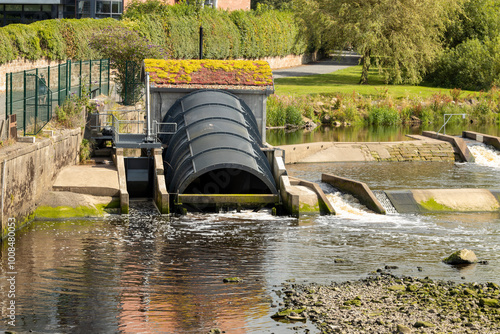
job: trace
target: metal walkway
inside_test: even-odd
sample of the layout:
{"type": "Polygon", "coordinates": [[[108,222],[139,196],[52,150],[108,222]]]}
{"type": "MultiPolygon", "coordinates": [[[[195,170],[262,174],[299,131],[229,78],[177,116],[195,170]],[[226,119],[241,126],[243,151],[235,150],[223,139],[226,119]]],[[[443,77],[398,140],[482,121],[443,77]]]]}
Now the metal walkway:
{"type": "Polygon", "coordinates": [[[99,141],[106,141],[110,140],[116,148],[143,148],[148,149],[161,148],[162,144],[159,138],[160,135],[171,135],[177,132],[177,123],[161,123],[153,120],[149,126],[146,121],[132,120],[120,120],[112,113],[108,112],[92,114],[93,118],[91,128],[94,132],[92,139],[99,141]]]}

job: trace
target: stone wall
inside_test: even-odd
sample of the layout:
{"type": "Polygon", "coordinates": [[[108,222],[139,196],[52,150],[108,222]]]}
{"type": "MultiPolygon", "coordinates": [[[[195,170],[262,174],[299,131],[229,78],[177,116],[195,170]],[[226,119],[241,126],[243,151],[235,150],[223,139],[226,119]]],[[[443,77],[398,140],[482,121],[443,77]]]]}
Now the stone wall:
{"type": "Polygon", "coordinates": [[[2,238],[9,219],[16,219],[16,228],[21,226],[28,221],[37,204],[46,191],[50,190],[55,179],[60,170],[68,165],[72,165],[78,162],[82,134],[80,129],[58,131],[54,134],[43,137],[37,137],[35,143],[18,143],[0,149],[0,175],[1,195],[0,199],[1,213],[2,238]]]}

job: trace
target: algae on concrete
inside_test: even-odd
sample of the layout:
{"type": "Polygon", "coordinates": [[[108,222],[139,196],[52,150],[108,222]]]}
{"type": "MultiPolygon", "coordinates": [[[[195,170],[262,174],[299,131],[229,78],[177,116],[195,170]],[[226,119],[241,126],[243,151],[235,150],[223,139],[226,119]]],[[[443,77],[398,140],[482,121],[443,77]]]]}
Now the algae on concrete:
{"type": "Polygon", "coordinates": [[[117,209],[120,207],[118,201],[113,201],[108,204],[97,204],[94,206],[79,206],[75,207],[65,206],[52,207],[48,206],[41,206],[36,209],[34,213],[35,217],[41,219],[53,219],[70,218],[93,217],[102,217],[107,214],[113,213],[117,213],[117,209]]]}
{"type": "Polygon", "coordinates": [[[438,203],[434,198],[430,198],[429,200],[418,203],[424,210],[429,211],[455,211],[452,208],[442,204],[438,203]]]}

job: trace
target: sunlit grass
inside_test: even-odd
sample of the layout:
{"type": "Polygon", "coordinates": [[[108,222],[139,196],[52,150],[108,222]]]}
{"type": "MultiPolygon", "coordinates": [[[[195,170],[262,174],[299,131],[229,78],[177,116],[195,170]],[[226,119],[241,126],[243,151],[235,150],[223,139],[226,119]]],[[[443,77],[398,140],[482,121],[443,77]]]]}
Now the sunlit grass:
{"type": "MultiPolygon", "coordinates": [[[[396,99],[403,98],[413,98],[417,97],[426,98],[436,94],[444,94],[449,95],[451,89],[447,88],[439,88],[423,86],[401,85],[386,85],[376,69],[369,70],[369,84],[365,85],[358,84],[361,76],[361,66],[358,65],[327,74],[298,77],[279,78],[275,79],[275,90],[276,94],[304,95],[311,94],[320,94],[351,93],[354,91],[359,94],[367,96],[374,96],[389,95],[396,99]]],[[[476,92],[462,91],[462,96],[478,93],[476,92]]]]}

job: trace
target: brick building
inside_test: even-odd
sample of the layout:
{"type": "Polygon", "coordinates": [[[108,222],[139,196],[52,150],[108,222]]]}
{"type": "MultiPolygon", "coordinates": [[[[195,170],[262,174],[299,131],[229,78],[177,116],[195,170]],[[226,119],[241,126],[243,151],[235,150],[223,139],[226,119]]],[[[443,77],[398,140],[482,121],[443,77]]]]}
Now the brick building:
{"type": "MultiPolygon", "coordinates": [[[[23,23],[28,24],[40,20],[62,18],[104,18],[108,17],[119,18],[126,7],[132,0],[5,0],[0,3],[0,26],[16,23],[23,23]]],[[[226,10],[237,10],[241,9],[245,10],[250,9],[250,0],[205,0],[205,5],[226,10]]],[[[165,0],[166,3],[171,4],[178,2],[178,0],[165,0]]]]}

